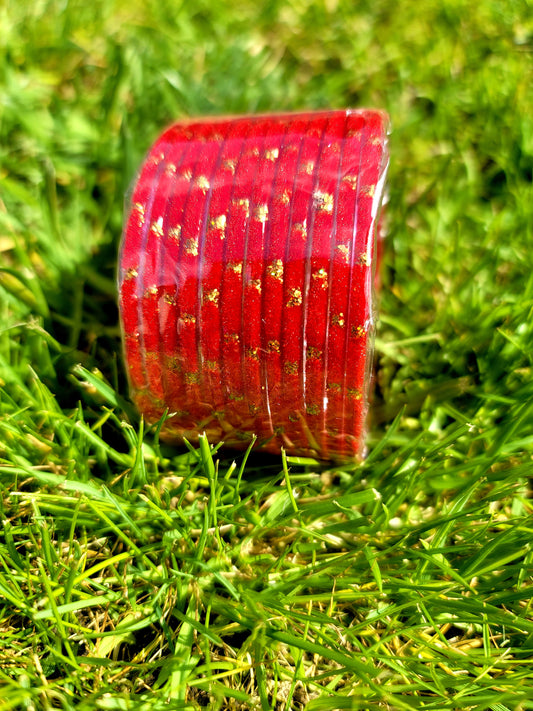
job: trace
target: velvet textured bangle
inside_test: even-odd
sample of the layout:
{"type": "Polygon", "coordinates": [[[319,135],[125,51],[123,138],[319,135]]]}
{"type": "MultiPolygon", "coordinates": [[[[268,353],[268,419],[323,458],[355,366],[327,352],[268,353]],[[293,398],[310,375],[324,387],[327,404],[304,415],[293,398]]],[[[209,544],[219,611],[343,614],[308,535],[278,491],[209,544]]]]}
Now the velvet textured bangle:
{"type": "Polygon", "coordinates": [[[336,461],[360,457],[363,450],[374,331],[374,290],[377,258],[376,229],[388,162],[386,113],[373,110],[345,110],[187,121],[171,126],[155,143],[142,166],[133,189],[119,257],[119,302],[124,346],[132,397],[149,423],[168,413],[160,435],[170,441],[195,440],[204,431],[212,441],[243,449],[255,434],[258,448],[336,461]]]}

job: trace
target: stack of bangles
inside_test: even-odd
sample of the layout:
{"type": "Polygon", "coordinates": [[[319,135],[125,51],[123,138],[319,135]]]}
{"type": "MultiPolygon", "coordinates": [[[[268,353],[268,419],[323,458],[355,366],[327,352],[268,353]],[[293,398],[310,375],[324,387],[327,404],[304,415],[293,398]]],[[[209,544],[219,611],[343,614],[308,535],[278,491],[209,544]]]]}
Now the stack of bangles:
{"type": "Polygon", "coordinates": [[[388,163],[388,118],[383,112],[372,110],[331,111],[187,121],[172,126],[155,142],[142,166],[133,189],[119,258],[119,301],[126,361],[133,400],[150,424],[164,418],[160,436],[170,442],[195,441],[205,432],[210,442],[245,449],[254,436],[259,449],[341,462],[362,456],[372,360],[379,211],[388,163]]]}

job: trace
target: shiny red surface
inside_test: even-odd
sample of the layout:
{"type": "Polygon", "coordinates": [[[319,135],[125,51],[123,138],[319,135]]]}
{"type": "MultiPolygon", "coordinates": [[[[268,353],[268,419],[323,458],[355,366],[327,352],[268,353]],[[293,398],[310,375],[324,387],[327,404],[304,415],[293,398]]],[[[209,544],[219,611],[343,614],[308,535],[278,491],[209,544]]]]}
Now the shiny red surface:
{"type": "Polygon", "coordinates": [[[120,311],[132,397],[150,423],[169,411],[161,435],[171,440],[196,439],[201,432],[232,447],[245,447],[254,433],[263,449],[330,459],[350,459],[361,454],[364,438],[374,319],[373,302],[376,221],[387,164],[387,117],[383,112],[365,110],[319,112],[195,121],[173,125],[154,144],[141,169],[135,185],[121,247],[119,273],[120,311]]]}

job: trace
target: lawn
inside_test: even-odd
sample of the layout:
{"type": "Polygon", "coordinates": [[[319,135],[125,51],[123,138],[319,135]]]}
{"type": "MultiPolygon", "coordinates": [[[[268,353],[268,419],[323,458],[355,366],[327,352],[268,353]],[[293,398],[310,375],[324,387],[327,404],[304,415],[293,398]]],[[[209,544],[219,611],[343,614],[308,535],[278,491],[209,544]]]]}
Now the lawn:
{"type": "Polygon", "coordinates": [[[533,503],[533,249],[533,7],[530,0],[399,0],[302,0],[174,2],[170,0],[6,0],[0,7],[0,538],[0,711],[212,709],[259,710],[404,709],[522,711],[533,708],[533,503]],[[144,425],[129,400],[118,323],[115,275],[125,196],[146,151],[165,126],[186,116],[360,106],[384,108],[392,119],[387,230],[376,354],[375,390],[366,460],[343,466],[327,466],[311,460],[238,453],[208,446],[173,448],[159,442],[157,426],[144,425]]]}

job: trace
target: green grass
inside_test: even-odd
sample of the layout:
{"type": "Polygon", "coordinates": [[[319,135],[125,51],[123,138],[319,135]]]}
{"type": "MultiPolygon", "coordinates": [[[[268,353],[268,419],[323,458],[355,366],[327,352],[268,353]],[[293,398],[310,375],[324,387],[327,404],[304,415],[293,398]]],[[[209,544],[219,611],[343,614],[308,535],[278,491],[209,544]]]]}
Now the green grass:
{"type": "Polygon", "coordinates": [[[533,522],[530,484],[533,471],[533,252],[531,248],[533,191],[533,8],[529,0],[362,1],[176,2],[169,0],[5,1],[0,8],[0,504],[0,710],[295,709],[467,709],[504,711],[533,709],[533,522]],[[386,108],[392,116],[389,228],[377,349],[376,389],[368,457],[362,464],[327,469],[314,462],[212,451],[204,441],[197,451],[160,446],[156,428],[144,428],[129,403],[117,323],[115,272],[124,196],[145,151],[164,126],[182,116],[365,105],[386,108]]]}

